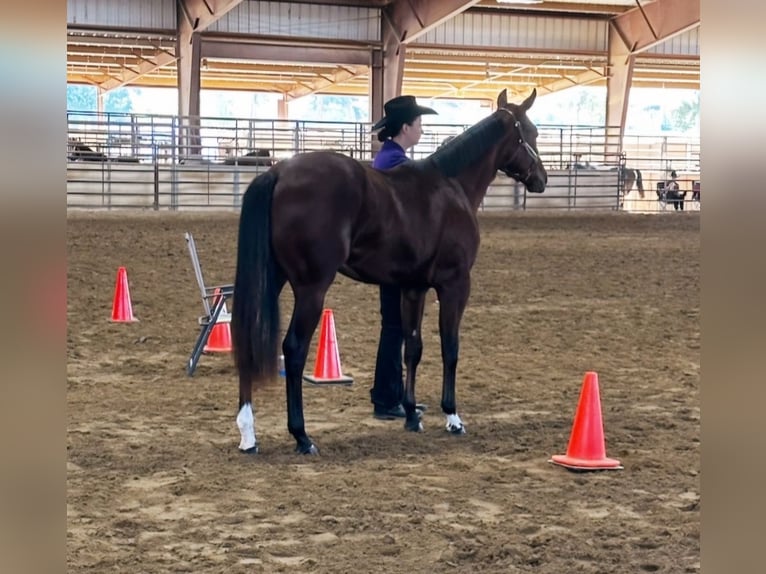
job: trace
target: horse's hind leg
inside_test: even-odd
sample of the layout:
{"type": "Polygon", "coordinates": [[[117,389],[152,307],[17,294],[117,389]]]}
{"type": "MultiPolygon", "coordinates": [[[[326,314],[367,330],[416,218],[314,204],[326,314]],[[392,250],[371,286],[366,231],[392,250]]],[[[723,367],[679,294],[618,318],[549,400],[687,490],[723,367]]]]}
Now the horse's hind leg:
{"type": "MultiPolygon", "coordinates": [[[[252,381],[249,376],[244,376],[240,373],[239,382],[239,396],[238,413],[236,418],[236,422],[240,432],[241,438],[239,446],[240,451],[247,454],[257,454],[259,450],[255,429],[255,415],[252,406],[252,390],[253,386],[252,381]]],[[[284,277],[280,274],[276,277],[277,284],[276,289],[279,294],[285,283],[284,277]]]]}
{"type": "Polygon", "coordinates": [[[470,291],[470,278],[467,276],[437,291],[439,296],[440,306],[439,324],[443,365],[443,384],[441,405],[443,412],[447,415],[446,430],[453,434],[465,434],[465,427],[457,412],[455,391],[456,381],[456,372],[459,349],[459,330],[460,324],[470,291]]]}
{"type": "Polygon", "coordinates": [[[302,391],[302,377],[312,336],[315,331],[321,315],[325,295],[331,281],[325,284],[308,286],[293,287],[295,299],[293,313],[287,333],[283,342],[283,351],[285,358],[287,407],[288,411],[288,430],[297,441],[296,452],[303,454],[318,454],[318,450],[306,433],[303,410],[302,391]]]}
{"type": "Polygon", "coordinates": [[[404,354],[406,369],[406,375],[404,393],[402,404],[406,414],[405,429],[416,432],[422,431],[423,427],[416,407],[415,390],[416,370],[422,355],[422,335],[421,330],[426,290],[407,289],[402,291],[401,315],[405,346],[404,354]]]}
{"type": "Polygon", "coordinates": [[[244,453],[251,454],[257,453],[259,449],[255,431],[255,418],[252,406],[252,380],[247,376],[240,374],[239,385],[240,390],[239,397],[239,408],[236,420],[241,436],[241,440],[239,446],[239,450],[244,453]]]}

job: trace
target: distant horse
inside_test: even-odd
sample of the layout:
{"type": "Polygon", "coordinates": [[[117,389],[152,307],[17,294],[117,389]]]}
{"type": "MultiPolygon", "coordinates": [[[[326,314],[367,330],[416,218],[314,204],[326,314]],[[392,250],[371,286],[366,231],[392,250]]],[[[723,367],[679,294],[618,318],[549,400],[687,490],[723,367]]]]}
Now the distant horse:
{"type": "Polygon", "coordinates": [[[640,169],[628,168],[624,166],[618,166],[618,180],[623,198],[633,189],[634,182],[636,185],[640,198],[644,200],[644,192],[642,175],[640,169]]]}
{"type": "Polygon", "coordinates": [[[257,149],[239,157],[227,157],[224,161],[224,165],[244,165],[267,166],[272,166],[275,162],[275,158],[271,157],[269,149],[257,149]]]}
{"type": "Polygon", "coordinates": [[[100,152],[95,151],[90,147],[81,143],[73,143],[73,150],[69,156],[70,161],[81,161],[104,162],[109,160],[106,155],[100,152]]]}
{"type": "Polygon", "coordinates": [[[620,199],[621,207],[626,196],[633,188],[634,184],[636,185],[640,198],[644,200],[644,191],[642,175],[640,170],[635,168],[629,168],[622,165],[609,167],[605,167],[587,162],[584,163],[576,162],[566,166],[567,169],[586,170],[596,170],[617,171],[618,179],[618,188],[621,194],[620,199]]]}
{"type": "Polygon", "coordinates": [[[121,156],[110,158],[104,154],[96,151],[86,145],[80,143],[76,143],[72,145],[73,149],[69,156],[70,161],[108,162],[129,163],[139,163],[139,159],[134,157],[121,156]]]}
{"type": "Polygon", "coordinates": [[[405,163],[383,173],[342,154],[321,151],[299,154],[279,163],[253,180],[243,198],[239,227],[237,260],[231,325],[239,383],[239,410],[236,419],[241,436],[239,450],[250,453],[258,450],[252,406],[252,390],[276,379],[280,322],[278,297],[288,281],[294,296],[293,313],[282,346],[285,361],[288,429],[296,440],[298,453],[318,455],[318,450],[305,431],[302,395],[302,377],[311,340],[321,315],[326,293],[338,272],[353,279],[370,284],[395,284],[402,288],[402,319],[405,344],[406,383],[403,404],[406,414],[405,428],[413,432],[422,430],[415,399],[415,376],[422,352],[421,324],[427,290],[434,287],[439,299],[439,324],[443,365],[442,410],[446,414],[448,431],[457,435],[466,432],[456,409],[455,390],[459,325],[469,297],[471,271],[479,246],[477,210],[498,170],[524,183],[531,193],[543,193],[548,176],[536,150],[537,129],[526,115],[536,96],[535,90],[521,105],[509,104],[505,89],[498,95],[497,110],[425,159],[405,163]]]}

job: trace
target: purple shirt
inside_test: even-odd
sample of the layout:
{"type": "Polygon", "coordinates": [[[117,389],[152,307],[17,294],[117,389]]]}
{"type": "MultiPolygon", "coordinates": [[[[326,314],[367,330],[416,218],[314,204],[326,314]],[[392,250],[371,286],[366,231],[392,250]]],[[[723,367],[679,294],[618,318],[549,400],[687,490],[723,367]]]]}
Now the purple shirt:
{"type": "Polygon", "coordinates": [[[372,167],[379,170],[386,170],[394,167],[409,160],[403,148],[397,143],[390,139],[387,139],[383,144],[373,161],[372,167]]]}

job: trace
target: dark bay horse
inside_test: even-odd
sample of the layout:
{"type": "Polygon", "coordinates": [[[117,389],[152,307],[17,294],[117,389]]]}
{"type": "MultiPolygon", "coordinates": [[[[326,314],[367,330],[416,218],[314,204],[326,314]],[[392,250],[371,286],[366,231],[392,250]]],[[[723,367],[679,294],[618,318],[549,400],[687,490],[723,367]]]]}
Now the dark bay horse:
{"type": "Polygon", "coordinates": [[[288,429],[297,442],[296,452],[316,455],[319,451],[305,431],[302,395],[302,377],[310,343],[322,312],[325,296],[337,273],[371,284],[396,284],[402,288],[401,310],[405,344],[406,377],[403,404],[406,414],[405,428],[415,432],[423,429],[415,404],[415,373],[422,354],[421,324],[427,290],[434,287],[439,299],[439,326],[443,364],[442,410],[447,416],[447,431],[464,434],[464,425],[456,410],[455,389],[459,325],[470,294],[470,272],[480,244],[476,212],[498,170],[524,183],[530,192],[543,193],[548,177],[536,150],[537,129],[526,115],[536,96],[535,90],[521,105],[508,103],[505,89],[498,95],[497,110],[425,159],[403,164],[383,173],[344,155],[331,152],[303,153],[279,163],[253,180],[244,195],[241,212],[231,326],[239,381],[239,409],[236,421],[241,434],[240,451],[258,452],[251,390],[276,379],[280,322],[278,296],[287,282],[294,294],[294,310],[282,346],[285,361],[288,429]]]}

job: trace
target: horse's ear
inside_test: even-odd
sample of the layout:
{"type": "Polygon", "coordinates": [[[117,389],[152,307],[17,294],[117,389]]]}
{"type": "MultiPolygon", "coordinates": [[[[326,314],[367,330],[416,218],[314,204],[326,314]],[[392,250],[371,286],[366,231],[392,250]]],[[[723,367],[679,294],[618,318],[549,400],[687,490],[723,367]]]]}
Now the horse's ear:
{"type": "Polygon", "coordinates": [[[534,102],[536,98],[536,89],[535,87],[530,95],[520,106],[521,109],[525,112],[531,107],[534,102]]]}
{"type": "Polygon", "coordinates": [[[498,96],[497,103],[497,108],[499,109],[508,107],[507,106],[507,89],[503,89],[498,96]]]}

